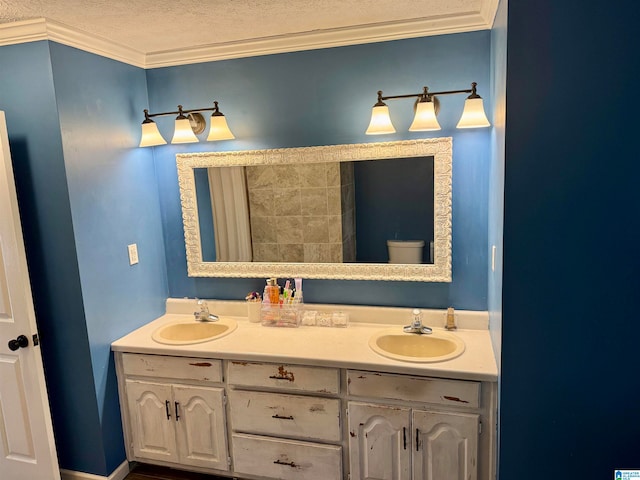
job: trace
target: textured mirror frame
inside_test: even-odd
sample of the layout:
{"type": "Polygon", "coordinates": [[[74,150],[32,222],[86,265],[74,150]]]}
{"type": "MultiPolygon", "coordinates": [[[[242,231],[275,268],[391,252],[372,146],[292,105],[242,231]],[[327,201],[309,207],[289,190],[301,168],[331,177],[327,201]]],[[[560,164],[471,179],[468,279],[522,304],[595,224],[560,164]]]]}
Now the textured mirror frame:
{"type": "Polygon", "coordinates": [[[451,265],[452,197],[452,137],[372,143],[258,150],[177,154],[176,158],[183,219],[188,275],[192,277],[228,277],[243,278],[296,277],[322,279],[446,282],[452,281],[451,265]],[[219,262],[203,262],[197,206],[194,169],[213,167],[342,162],[429,156],[434,157],[434,264],[316,263],[219,262]]]}

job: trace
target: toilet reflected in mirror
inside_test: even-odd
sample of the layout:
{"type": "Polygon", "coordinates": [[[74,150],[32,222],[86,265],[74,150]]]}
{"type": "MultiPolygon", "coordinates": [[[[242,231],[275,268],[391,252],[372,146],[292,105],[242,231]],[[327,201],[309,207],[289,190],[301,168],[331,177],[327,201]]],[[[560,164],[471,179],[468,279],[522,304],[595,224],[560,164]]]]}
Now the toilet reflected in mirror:
{"type": "Polygon", "coordinates": [[[388,240],[387,243],[389,255],[389,263],[396,264],[411,264],[432,263],[432,248],[433,242],[429,242],[430,246],[430,253],[428,258],[424,260],[424,252],[425,240],[388,240]]]}

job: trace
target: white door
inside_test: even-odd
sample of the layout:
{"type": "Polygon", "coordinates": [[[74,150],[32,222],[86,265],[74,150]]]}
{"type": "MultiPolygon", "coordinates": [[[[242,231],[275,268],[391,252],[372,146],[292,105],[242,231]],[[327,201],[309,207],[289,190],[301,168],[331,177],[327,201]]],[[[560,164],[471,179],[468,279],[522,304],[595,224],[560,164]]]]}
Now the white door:
{"type": "Polygon", "coordinates": [[[40,349],[34,340],[37,333],[33,304],[17,202],[4,113],[0,110],[0,473],[2,480],[41,480],[60,479],[40,349]]]}

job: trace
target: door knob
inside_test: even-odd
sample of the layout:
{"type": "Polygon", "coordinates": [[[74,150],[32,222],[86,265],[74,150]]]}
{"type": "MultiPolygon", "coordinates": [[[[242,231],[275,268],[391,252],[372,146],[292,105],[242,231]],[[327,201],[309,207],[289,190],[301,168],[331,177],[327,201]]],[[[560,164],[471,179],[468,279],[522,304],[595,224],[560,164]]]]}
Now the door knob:
{"type": "Polygon", "coordinates": [[[27,347],[29,345],[29,341],[27,337],[24,335],[20,335],[15,339],[11,340],[8,342],[8,346],[11,351],[15,351],[21,348],[27,347]]]}

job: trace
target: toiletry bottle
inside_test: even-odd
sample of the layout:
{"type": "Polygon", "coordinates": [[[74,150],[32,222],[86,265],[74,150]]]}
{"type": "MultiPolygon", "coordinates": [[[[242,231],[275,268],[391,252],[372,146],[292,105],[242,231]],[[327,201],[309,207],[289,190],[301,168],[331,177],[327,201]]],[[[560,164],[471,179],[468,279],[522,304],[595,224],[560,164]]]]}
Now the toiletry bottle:
{"type": "Polygon", "coordinates": [[[277,278],[271,278],[267,280],[267,286],[265,289],[265,294],[268,295],[269,301],[272,305],[279,305],[280,290],[277,284],[277,278]]]}
{"type": "Polygon", "coordinates": [[[295,281],[295,290],[294,303],[298,304],[303,303],[302,281],[302,278],[295,278],[294,283],[295,281]]]}

